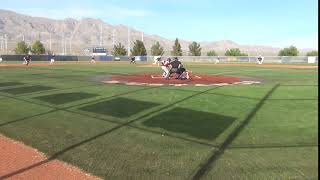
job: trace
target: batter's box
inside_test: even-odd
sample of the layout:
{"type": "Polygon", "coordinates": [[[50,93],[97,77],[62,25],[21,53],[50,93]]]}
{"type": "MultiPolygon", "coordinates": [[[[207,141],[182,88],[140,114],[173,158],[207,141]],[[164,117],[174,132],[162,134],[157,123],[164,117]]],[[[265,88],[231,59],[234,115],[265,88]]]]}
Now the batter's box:
{"type": "Polygon", "coordinates": [[[142,101],[124,98],[117,98],[110,100],[101,102],[91,105],[79,108],[81,110],[94,113],[107,115],[116,117],[121,118],[129,117],[133,115],[143,111],[154,107],[159,105],[161,104],[150,102],[142,101]]]}
{"type": "Polygon", "coordinates": [[[0,87],[7,87],[14,86],[23,85],[23,83],[17,82],[0,82],[0,87]]]}
{"type": "Polygon", "coordinates": [[[33,86],[20,87],[7,89],[0,90],[0,92],[2,92],[15,95],[22,94],[31,93],[36,92],[49,90],[54,89],[56,89],[52,87],[37,85],[35,85],[33,86]]]}
{"type": "Polygon", "coordinates": [[[58,105],[63,104],[80,100],[85,99],[86,99],[90,98],[95,97],[100,95],[87,93],[79,92],[73,92],[71,93],[66,93],[54,94],[37,97],[34,98],[48,103],[58,105]]]}
{"type": "Polygon", "coordinates": [[[208,140],[212,140],[218,137],[222,133],[234,122],[236,118],[228,116],[205,112],[197,111],[189,109],[181,108],[175,108],[171,110],[155,116],[148,120],[142,123],[146,126],[156,128],[161,128],[166,130],[170,132],[182,134],[190,136],[196,138],[208,140]]]}

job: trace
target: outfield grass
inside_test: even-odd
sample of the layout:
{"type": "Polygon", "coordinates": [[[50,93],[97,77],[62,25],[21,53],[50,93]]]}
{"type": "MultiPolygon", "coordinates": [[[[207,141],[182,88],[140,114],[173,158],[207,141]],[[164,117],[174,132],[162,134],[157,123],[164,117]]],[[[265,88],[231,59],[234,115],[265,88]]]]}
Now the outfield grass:
{"type": "Polygon", "coordinates": [[[48,67],[0,67],[0,133],[29,145],[48,155],[49,160],[58,159],[79,167],[85,171],[106,179],[190,179],[194,178],[209,179],[318,179],[318,173],[318,69],[289,69],[281,68],[202,66],[188,63],[188,68],[197,73],[220,74],[252,77],[262,80],[264,84],[254,85],[238,85],[219,87],[165,87],[130,86],[115,84],[106,84],[96,81],[97,77],[112,74],[124,74],[148,72],[162,73],[160,69],[120,63],[81,64],[70,64],[48,67]]]}

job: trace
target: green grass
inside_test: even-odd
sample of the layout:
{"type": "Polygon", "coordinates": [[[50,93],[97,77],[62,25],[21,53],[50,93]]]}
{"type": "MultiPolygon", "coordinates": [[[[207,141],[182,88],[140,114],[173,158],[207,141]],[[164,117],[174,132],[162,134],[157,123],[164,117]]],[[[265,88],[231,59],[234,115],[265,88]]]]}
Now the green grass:
{"type": "Polygon", "coordinates": [[[231,149],[227,150],[223,156],[218,160],[215,166],[203,179],[257,179],[261,180],[278,179],[318,179],[318,169],[317,171],[318,163],[317,161],[318,157],[318,147],[293,147],[291,148],[259,148],[231,149]]]}
{"type": "Polygon", "coordinates": [[[28,93],[32,93],[35,92],[49,90],[54,88],[52,88],[47,86],[35,85],[33,86],[19,87],[7,89],[0,90],[2,92],[4,92],[10,94],[16,95],[28,93]]]}
{"type": "Polygon", "coordinates": [[[199,73],[246,76],[261,79],[264,83],[257,85],[239,85],[219,87],[156,87],[130,86],[115,84],[104,84],[96,81],[97,77],[113,74],[124,74],[148,72],[161,73],[161,68],[138,67],[142,64],[133,65],[121,63],[104,63],[92,65],[79,63],[48,67],[28,67],[0,68],[0,133],[29,145],[44,153],[51,159],[59,159],[105,179],[190,179],[196,174],[205,170],[201,175],[201,179],[318,179],[318,147],[318,69],[290,69],[278,68],[203,66],[187,62],[187,68],[199,73]]]}
{"type": "Polygon", "coordinates": [[[7,87],[21,85],[24,83],[14,82],[1,82],[0,85],[0,87],[7,87]]]}
{"type": "Polygon", "coordinates": [[[83,99],[91,98],[99,95],[87,93],[75,92],[71,92],[73,93],[66,93],[54,94],[42,96],[37,97],[34,99],[39,99],[39,100],[47,102],[52,104],[56,104],[57,105],[66,103],[83,99]]]}
{"type": "Polygon", "coordinates": [[[228,128],[233,122],[235,118],[227,116],[211,113],[196,111],[191,109],[179,108],[175,108],[171,110],[155,116],[148,120],[143,123],[145,126],[152,127],[157,127],[168,131],[175,132],[192,136],[196,138],[211,140],[216,138],[228,128]]]}
{"type": "Polygon", "coordinates": [[[153,107],[158,105],[159,104],[143,101],[139,101],[130,99],[122,98],[116,98],[114,99],[113,99],[101,102],[91,105],[80,108],[80,110],[87,111],[95,113],[118,117],[121,118],[128,117],[146,109],[153,107]]]}

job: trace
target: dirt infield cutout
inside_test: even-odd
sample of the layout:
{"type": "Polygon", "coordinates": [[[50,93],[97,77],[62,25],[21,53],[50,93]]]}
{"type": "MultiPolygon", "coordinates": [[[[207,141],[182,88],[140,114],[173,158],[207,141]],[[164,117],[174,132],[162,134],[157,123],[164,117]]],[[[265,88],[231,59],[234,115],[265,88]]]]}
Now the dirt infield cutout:
{"type": "Polygon", "coordinates": [[[58,160],[53,160],[36,167],[31,168],[25,171],[21,171],[24,169],[32,166],[33,165],[47,160],[47,157],[45,155],[34,149],[21,143],[14,141],[1,135],[0,136],[0,179],[49,179],[66,179],[89,180],[96,180],[100,179],[100,178],[86,174],[77,168],[62,162],[58,160]]]}
{"type": "Polygon", "coordinates": [[[56,88],[45,86],[39,85],[35,85],[33,86],[19,87],[15,88],[5,89],[0,90],[0,92],[2,92],[15,95],[30,93],[36,92],[49,90],[54,89],[56,88]]]}
{"type": "Polygon", "coordinates": [[[131,116],[145,110],[159,105],[159,104],[151,102],[141,101],[131,99],[123,98],[117,98],[110,100],[101,102],[91,105],[79,108],[80,110],[101,114],[112,116],[120,118],[130,117],[131,116]]]}
{"type": "Polygon", "coordinates": [[[79,92],[71,92],[73,93],[68,93],[52,94],[44,96],[35,97],[34,99],[40,100],[48,103],[58,105],[63,104],[80,100],[85,99],[86,99],[90,98],[95,97],[100,95],[87,93],[79,92]]]}

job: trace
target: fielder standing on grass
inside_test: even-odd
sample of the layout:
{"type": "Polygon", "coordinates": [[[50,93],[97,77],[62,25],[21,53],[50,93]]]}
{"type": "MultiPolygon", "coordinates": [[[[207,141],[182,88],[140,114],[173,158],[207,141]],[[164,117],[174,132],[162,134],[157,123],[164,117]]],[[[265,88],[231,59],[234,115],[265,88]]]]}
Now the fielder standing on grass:
{"type": "Polygon", "coordinates": [[[95,59],[95,55],[92,55],[91,59],[91,63],[95,63],[94,64],[96,63],[95,59]]]}
{"type": "Polygon", "coordinates": [[[262,64],[264,59],[265,58],[260,55],[257,59],[258,64],[262,64]]]}
{"type": "Polygon", "coordinates": [[[31,60],[32,59],[30,54],[26,54],[28,55],[25,55],[23,59],[24,59],[24,65],[25,63],[27,67],[28,66],[31,60]]]}
{"type": "Polygon", "coordinates": [[[132,56],[131,59],[130,64],[136,64],[135,57],[136,56],[132,56]]]}
{"type": "Polygon", "coordinates": [[[0,56],[0,64],[3,60],[1,54],[0,56]]]}
{"type": "Polygon", "coordinates": [[[217,58],[215,62],[215,64],[218,64],[220,61],[220,56],[217,56],[217,58]]]}
{"type": "Polygon", "coordinates": [[[50,63],[51,66],[55,61],[55,54],[53,53],[49,53],[50,63]]]}

